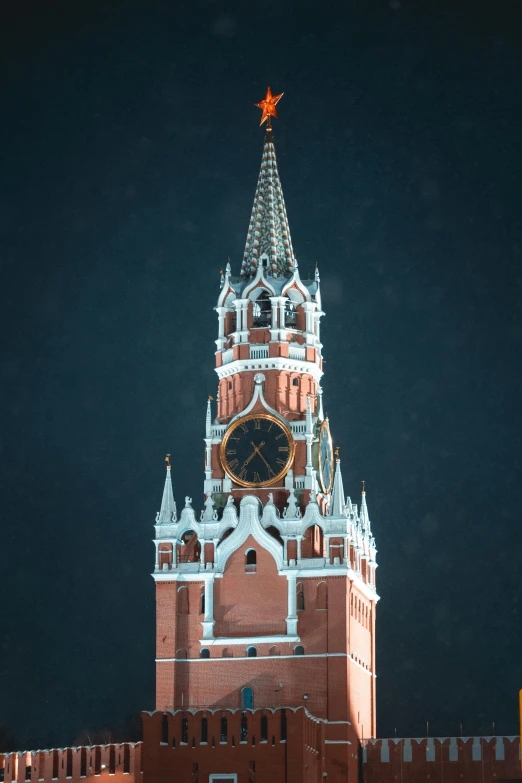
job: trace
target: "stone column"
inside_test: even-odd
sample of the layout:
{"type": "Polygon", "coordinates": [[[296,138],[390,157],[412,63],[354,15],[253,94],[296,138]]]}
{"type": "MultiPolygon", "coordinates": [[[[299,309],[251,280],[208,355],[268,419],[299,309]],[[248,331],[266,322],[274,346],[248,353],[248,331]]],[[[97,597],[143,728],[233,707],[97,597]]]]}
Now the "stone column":
{"type": "Polygon", "coordinates": [[[297,625],[296,602],[296,573],[291,574],[287,574],[288,586],[288,615],[286,619],[287,629],[287,635],[292,636],[297,635],[297,625]]]}
{"type": "Polygon", "coordinates": [[[212,575],[212,578],[205,578],[205,606],[204,621],[202,622],[203,630],[203,639],[207,639],[209,640],[214,638],[213,630],[215,623],[213,616],[213,586],[214,580],[212,575]]]}

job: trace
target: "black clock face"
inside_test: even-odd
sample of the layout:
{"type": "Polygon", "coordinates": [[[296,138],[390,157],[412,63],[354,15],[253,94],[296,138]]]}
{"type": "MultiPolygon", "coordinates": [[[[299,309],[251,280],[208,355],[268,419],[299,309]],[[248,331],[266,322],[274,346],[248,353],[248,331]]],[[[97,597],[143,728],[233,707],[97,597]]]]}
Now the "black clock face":
{"type": "Polygon", "coordinates": [[[319,437],[319,479],[324,493],[329,493],[332,487],[334,467],[333,462],[333,451],[331,438],[328,421],[326,419],[321,426],[319,437]]]}
{"type": "Polygon", "coordinates": [[[226,432],[221,448],[221,458],[224,469],[235,482],[243,486],[259,487],[277,483],[286,473],[291,466],[294,454],[294,443],[290,430],[275,418],[265,414],[247,416],[236,423],[226,432]]]}

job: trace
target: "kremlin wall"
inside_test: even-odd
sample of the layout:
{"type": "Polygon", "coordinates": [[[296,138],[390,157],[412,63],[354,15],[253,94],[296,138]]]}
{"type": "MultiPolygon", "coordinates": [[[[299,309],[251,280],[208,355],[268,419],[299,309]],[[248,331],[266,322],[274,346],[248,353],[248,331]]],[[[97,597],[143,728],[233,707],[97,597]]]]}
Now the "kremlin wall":
{"type": "MultiPolygon", "coordinates": [[[[377,548],[371,525],[364,481],[358,504],[345,494],[338,447],[333,448],[329,418],[323,411],[323,357],[320,322],[323,315],[318,265],[312,279],[302,279],[293,249],[270,123],[281,95],[273,96],[269,88],[260,106],[267,125],[261,166],[241,269],[236,277],[229,262],[222,274],[216,308],[217,338],[211,352],[218,378],[216,404],[209,395],[200,425],[205,446],[203,508],[199,512],[188,495],[179,513],[174,496],[176,461],[169,454],[161,506],[154,523],[156,611],[156,709],[143,714],[143,742],[0,754],[0,783],[84,781],[90,777],[132,783],[495,783],[521,779],[519,737],[376,739],[376,674],[377,548]]],[[[347,459],[356,464],[358,452],[351,446],[347,459]]]]}

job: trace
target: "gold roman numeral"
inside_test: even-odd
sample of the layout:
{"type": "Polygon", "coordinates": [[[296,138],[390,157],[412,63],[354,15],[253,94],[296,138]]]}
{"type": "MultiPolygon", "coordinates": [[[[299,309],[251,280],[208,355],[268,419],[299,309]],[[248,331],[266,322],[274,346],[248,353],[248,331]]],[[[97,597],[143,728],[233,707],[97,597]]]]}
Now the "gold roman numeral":
{"type": "Polygon", "coordinates": [[[239,462],[239,460],[237,459],[233,459],[233,460],[229,462],[229,467],[232,471],[233,470],[238,466],[239,462]]]}
{"type": "Polygon", "coordinates": [[[276,457],[276,464],[277,464],[283,467],[286,463],[285,461],[278,457],[277,459],[276,457]]]}
{"type": "Polygon", "coordinates": [[[248,428],[246,424],[247,423],[241,423],[240,426],[244,433],[246,433],[248,432],[248,428]]]}
{"type": "Polygon", "coordinates": [[[228,456],[237,454],[236,453],[236,449],[227,449],[226,452],[227,457],[228,456]]]}
{"type": "Polygon", "coordinates": [[[241,472],[238,474],[238,478],[242,480],[246,480],[247,473],[247,469],[246,468],[242,468],[241,472]]]}
{"type": "Polygon", "coordinates": [[[270,422],[270,426],[268,427],[267,432],[271,432],[270,431],[272,428],[274,423],[272,422],[270,422]]]}
{"type": "Polygon", "coordinates": [[[261,426],[261,420],[259,419],[254,419],[254,429],[256,430],[260,430],[261,426]]]}
{"type": "Polygon", "coordinates": [[[278,449],[279,452],[284,452],[288,453],[289,451],[289,446],[282,446],[278,447],[278,449]]]}
{"type": "Polygon", "coordinates": [[[239,436],[234,436],[232,433],[229,437],[229,440],[238,441],[240,440],[239,436]]]}
{"type": "Polygon", "coordinates": [[[286,433],[282,432],[280,434],[276,436],[275,440],[277,440],[281,438],[281,437],[285,437],[286,435],[286,433]]]}
{"type": "Polygon", "coordinates": [[[260,483],[261,481],[259,473],[255,472],[254,473],[253,481],[257,483],[260,483]]]}

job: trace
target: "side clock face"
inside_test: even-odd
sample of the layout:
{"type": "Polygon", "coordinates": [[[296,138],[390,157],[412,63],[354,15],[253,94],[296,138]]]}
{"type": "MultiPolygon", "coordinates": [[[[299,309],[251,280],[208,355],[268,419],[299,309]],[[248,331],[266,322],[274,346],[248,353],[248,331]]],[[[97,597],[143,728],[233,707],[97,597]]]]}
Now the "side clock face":
{"type": "Polygon", "coordinates": [[[328,420],[325,420],[321,426],[319,434],[319,476],[322,489],[324,493],[329,493],[332,488],[334,468],[333,450],[331,437],[328,420]]]}
{"type": "Polygon", "coordinates": [[[252,414],[241,419],[228,429],[221,445],[221,460],[226,473],[239,485],[249,487],[258,487],[276,484],[282,479],[291,466],[294,458],[295,445],[290,429],[279,420],[267,414],[252,414]]]}

